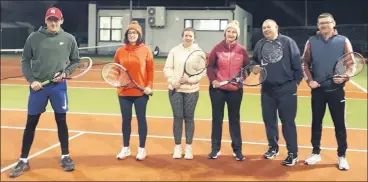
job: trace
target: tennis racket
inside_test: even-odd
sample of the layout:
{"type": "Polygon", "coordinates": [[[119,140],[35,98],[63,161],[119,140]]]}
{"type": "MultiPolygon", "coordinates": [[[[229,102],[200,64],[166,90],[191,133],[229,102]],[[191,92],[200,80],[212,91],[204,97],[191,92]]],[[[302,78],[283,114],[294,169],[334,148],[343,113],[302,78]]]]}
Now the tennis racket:
{"type": "MultiPolygon", "coordinates": [[[[119,88],[136,88],[142,91],[143,93],[144,89],[138,84],[137,84],[128,71],[128,70],[121,65],[116,63],[108,63],[102,68],[101,75],[104,81],[113,86],[119,88]]],[[[154,95],[152,94],[154,93],[147,94],[151,96],[154,95]]]]}
{"type": "Polygon", "coordinates": [[[220,82],[220,86],[222,86],[228,84],[241,84],[247,86],[254,87],[252,86],[257,86],[261,84],[266,80],[267,76],[267,71],[265,67],[260,66],[256,64],[249,64],[241,69],[237,74],[230,79],[225,81],[220,82]]]}
{"type": "MultiPolygon", "coordinates": [[[[199,75],[205,71],[208,65],[207,56],[207,55],[204,51],[200,50],[195,50],[189,54],[185,61],[184,66],[184,70],[182,76],[183,77],[186,75],[184,74],[188,75],[188,78],[198,75],[199,75]]],[[[174,93],[176,89],[173,89],[174,93]]]]}
{"type": "Polygon", "coordinates": [[[277,41],[273,40],[267,40],[262,44],[261,49],[261,61],[262,65],[266,65],[269,63],[273,64],[279,62],[283,57],[283,51],[281,43],[277,41]]]}
{"type": "Polygon", "coordinates": [[[319,83],[320,84],[328,80],[339,77],[340,78],[348,78],[353,77],[357,75],[362,72],[365,66],[365,61],[364,57],[360,54],[356,52],[351,52],[345,54],[339,58],[337,62],[335,64],[332,71],[328,74],[327,78],[317,83],[319,83]]]}
{"type": "Polygon", "coordinates": [[[62,78],[63,79],[67,80],[74,79],[80,77],[84,75],[91,69],[92,65],[92,59],[88,57],[82,57],[78,59],[80,59],[80,62],[75,64],[70,64],[70,62],[68,60],[64,69],[61,71],[56,75],[55,75],[53,79],[47,80],[41,83],[42,86],[44,86],[53,82],[54,82],[53,80],[58,77],[64,73],[66,74],[66,77],[62,78]],[[66,70],[70,71],[71,73],[66,72],[66,70]]]}

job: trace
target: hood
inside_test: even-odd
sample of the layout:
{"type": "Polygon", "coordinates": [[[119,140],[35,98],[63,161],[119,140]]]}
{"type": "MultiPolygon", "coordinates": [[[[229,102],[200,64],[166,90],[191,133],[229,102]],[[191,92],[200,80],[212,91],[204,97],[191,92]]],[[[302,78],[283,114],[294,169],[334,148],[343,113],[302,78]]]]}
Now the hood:
{"type": "Polygon", "coordinates": [[[139,48],[144,46],[145,45],[143,42],[138,45],[134,45],[126,44],[124,47],[125,49],[129,51],[133,51],[139,48]]]}
{"type": "Polygon", "coordinates": [[[182,43],[178,45],[179,48],[183,50],[194,49],[200,49],[198,45],[199,44],[193,43],[192,46],[185,48],[183,43],[182,43]]]}
{"type": "Polygon", "coordinates": [[[43,26],[42,26],[37,30],[40,32],[48,36],[56,36],[63,32],[65,31],[61,28],[60,28],[59,32],[52,33],[47,31],[47,27],[43,26]]]}

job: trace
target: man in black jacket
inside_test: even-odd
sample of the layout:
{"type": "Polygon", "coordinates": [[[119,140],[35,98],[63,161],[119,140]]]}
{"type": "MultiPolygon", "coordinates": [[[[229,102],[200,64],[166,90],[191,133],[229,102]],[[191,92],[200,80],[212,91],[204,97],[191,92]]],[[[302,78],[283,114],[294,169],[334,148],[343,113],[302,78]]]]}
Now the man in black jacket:
{"type": "Polygon", "coordinates": [[[267,159],[271,159],[279,154],[279,149],[278,142],[279,138],[278,127],[277,110],[282,123],[282,130],[284,138],[285,138],[288,152],[288,156],[282,163],[283,165],[292,166],[298,162],[297,132],[296,131],[295,119],[297,111],[297,88],[303,77],[302,66],[300,52],[294,40],[289,37],[278,33],[278,24],[273,20],[268,19],[264,21],[262,27],[264,38],[256,43],[253,57],[255,62],[263,66],[267,69],[268,75],[264,83],[262,83],[261,96],[262,115],[265,125],[269,148],[267,152],[263,155],[267,159]],[[264,63],[261,58],[261,48],[263,43],[268,40],[274,40],[281,44],[283,51],[283,58],[278,63],[268,64],[264,63]]]}

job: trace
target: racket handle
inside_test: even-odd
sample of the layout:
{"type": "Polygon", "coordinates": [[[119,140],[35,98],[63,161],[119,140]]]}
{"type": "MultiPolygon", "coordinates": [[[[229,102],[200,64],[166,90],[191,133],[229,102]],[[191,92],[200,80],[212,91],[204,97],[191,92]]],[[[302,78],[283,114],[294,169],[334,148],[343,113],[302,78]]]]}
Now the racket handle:
{"type": "Polygon", "coordinates": [[[43,82],[42,81],[41,85],[44,86],[50,83],[52,81],[48,80],[47,80],[43,82]]]}
{"type": "Polygon", "coordinates": [[[222,86],[228,84],[228,81],[222,81],[221,83],[220,81],[220,86],[222,86]]]}

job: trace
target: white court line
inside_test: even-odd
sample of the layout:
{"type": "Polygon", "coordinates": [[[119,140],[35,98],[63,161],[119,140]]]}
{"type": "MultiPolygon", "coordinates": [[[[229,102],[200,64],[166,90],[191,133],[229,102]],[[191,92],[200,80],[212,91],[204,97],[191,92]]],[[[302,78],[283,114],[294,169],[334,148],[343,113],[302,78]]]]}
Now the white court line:
{"type": "MultiPolygon", "coordinates": [[[[113,113],[103,113],[85,112],[68,112],[68,114],[85,115],[105,116],[116,116],[121,117],[121,114],[113,113]]],[[[19,109],[5,108],[1,108],[1,110],[8,111],[18,111],[27,112],[27,109],[19,109]]],[[[173,117],[163,116],[145,116],[148,118],[167,119],[173,119],[173,117]]],[[[263,122],[251,121],[240,121],[241,123],[256,124],[264,124],[263,122]]],[[[348,130],[367,131],[367,129],[363,128],[345,128],[348,130]]],[[[195,118],[195,121],[212,121],[212,119],[202,118],[195,118]]],[[[297,127],[302,127],[311,128],[311,125],[302,125],[296,124],[297,127]]],[[[334,129],[334,127],[327,126],[323,126],[323,128],[334,129]]],[[[45,112],[50,113],[54,113],[54,111],[52,110],[48,110],[45,112]]],[[[281,122],[277,124],[280,126],[282,126],[281,122]]],[[[229,121],[224,119],[224,120],[222,121],[227,122],[229,121]]],[[[135,117],[137,116],[133,114],[132,116],[135,117]]]]}
{"type": "Polygon", "coordinates": [[[368,93],[367,91],[368,90],[364,88],[354,81],[352,80],[349,81],[353,84],[353,85],[361,90],[365,93],[368,93]]]}
{"type": "MultiPolygon", "coordinates": [[[[60,143],[57,143],[53,145],[38,152],[28,157],[28,159],[30,159],[35,157],[52,149],[60,145],[60,143]]],[[[14,167],[15,165],[16,167],[17,162],[14,163],[9,165],[1,169],[1,173],[2,173],[14,167]]],[[[76,138],[84,134],[84,132],[77,132],[79,133],[69,138],[69,140],[75,139],[76,138]]],[[[54,131],[54,129],[44,129],[44,131],[54,131]]],[[[19,128],[15,128],[5,127],[4,128],[14,129],[18,129],[19,128]]],[[[2,128],[4,127],[2,125],[1,128],[2,128]]],[[[22,129],[24,129],[23,127],[22,129]]]]}
{"type": "MultiPolygon", "coordinates": [[[[122,133],[110,132],[101,132],[91,131],[73,130],[69,130],[69,132],[73,132],[85,134],[105,135],[122,136],[122,133]]],[[[147,134],[147,138],[169,139],[174,139],[174,137],[172,136],[149,135],[148,135],[147,134]]],[[[258,142],[244,141],[241,143],[245,144],[256,145],[263,145],[267,146],[269,144],[264,142],[258,142]]],[[[11,129],[24,130],[24,127],[23,127],[2,126],[0,127],[6,129],[11,129]]],[[[347,149],[348,152],[360,152],[367,153],[368,151],[368,150],[358,149],[347,149]]],[[[200,141],[206,141],[211,142],[211,139],[203,138],[198,138],[194,137],[193,140],[200,141]]],[[[298,148],[308,149],[312,149],[313,148],[312,146],[308,146],[298,145],[298,148]]],[[[321,147],[322,150],[332,150],[336,151],[337,149],[338,148],[325,147],[321,147]]],[[[35,130],[50,131],[55,131],[54,129],[42,128],[41,129],[37,129],[35,130]]],[[[222,142],[226,143],[230,143],[233,141],[229,140],[222,140],[222,142]]],[[[131,136],[138,137],[139,137],[139,134],[131,134],[131,136]]],[[[287,146],[284,144],[279,144],[279,146],[287,146]]],[[[185,137],[182,137],[183,140],[185,140],[185,137]]]]}
{"type": "MultiPolygon", "coordinates": [[[[102,87],[80,87],[68,86],[68,88],[77,89],[83,89],[100,90],[116,90],[116,88],[102,87]]],[[[0,84],[3,86],[16,86],[27,87],[30,85],[14,84],[0,84]]],[[[169,90],[159,89],[154,89],[153,92],[166,92],[169,90]]],[[[247,95],[256,95],[258,96],[262,94],[257,93],[249,93],[245,92],[242,94],[247,95]]],[[[347,98],[345,99],[352,100],[358,100],[367,101],[367,99],[353,98],[347,98]]],[[[312,96],[299,96],[297,97],[304,98],[309,98],[312,96]]],[[[201,90],[199,92],[203,93],[207,93],[209,92],[205,90],[201,90]]],[[[104,84],[106,83],[102,82],[100,83],[104,83],[104,84]]],[[[357,93],[361,93],[363,92],[359,92],[357,93]]]]}
{"type": "MultiPolygon", "coordinates": [[[[95,81],[77,80],[69,80],[66,82],[73,83],[91,83],[102,84],[106,84],[106,82],[102,81],[95,81]]],[[[366,90],[358,85],[356,85],[352,82],[355,86],[362,90],[363,91],[344,91],[347,93],[367,93],[366,90]]],[[[25,81],[25,79],[23,78],[9,78],[5,80],[10,80],[25,81]]],[[[157,85],[168,85],[168,83],[164,82],[155,82],[152,84],[157,85]]],[[[245,87],[243,88],[250,89],[259,89],[262,87],[258,86],[254,86],[256,87],[245,87]]],[[[94,87],[77,87],[80,88],[96,89],[100,89],[102,88],[94,87]]],[[[21,84],[2,84],[0,85],[13,86],[19,85],[21,84]]],[[[310,89],[306,89],[298,88],[299,91],[310,91],[310,89]]],[[[210,85],[206,84],[202,84],[199,86],[203,87],[207,87],[210,85]]],[[[68,87],[71,88],[78,88],[76,87],[68,87]]],[[[23,86],[29,86],[27,85],[21,85],[23,86]]]]}

